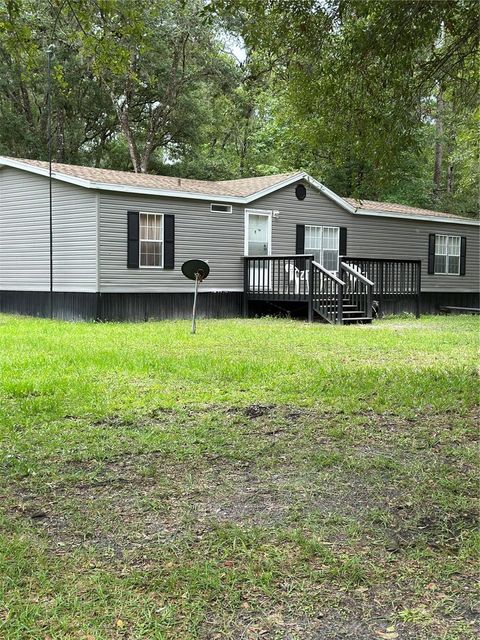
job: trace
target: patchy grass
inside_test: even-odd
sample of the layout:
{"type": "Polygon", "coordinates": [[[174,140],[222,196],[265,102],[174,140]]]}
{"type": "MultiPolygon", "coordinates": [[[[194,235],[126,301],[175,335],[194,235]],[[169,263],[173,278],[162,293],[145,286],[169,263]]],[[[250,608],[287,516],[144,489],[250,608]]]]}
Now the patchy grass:
{"type": "Polygon", "coordinates": [[[0,494],[0,637],[6,640],[81,639],[86,640],[226,638],[268,639],[377,638],[462,640],[477,637],[479,612],[474,590],[480,541],[477,523],[478,470],[477,385],[478,320],[471,317],[392,318],[361,327],[333,327],[270,319],[201,322],[197,336],[190,336],[186,321],[143,324],[74,324],[0,316],[0,494]]]}

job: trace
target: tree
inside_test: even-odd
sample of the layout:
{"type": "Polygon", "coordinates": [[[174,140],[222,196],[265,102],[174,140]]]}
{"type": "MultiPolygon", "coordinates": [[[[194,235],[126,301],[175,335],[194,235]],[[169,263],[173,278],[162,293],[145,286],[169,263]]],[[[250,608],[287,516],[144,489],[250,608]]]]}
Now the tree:
{"type": "Polygon", "coordinates": [[[46,48],[53,40],[56,44],[52,64],[52,79],[54,134],[54,151],[57,161],[72,162],[82,161],[86,155],[95,157],[111,135],[115,125],[109,105],[100,89],[83,65],[78,47],[70,36],[75,27],[71,22],[58,30],[58,14],[52,3],[38,3],[32,0],[17,0],[0,6],[0,146],[4,153],[18,156],[45,159],[47,155],[47,103],[46,48]]]}
{"type": "MultiPolygon", "coordinates": [[[[431,110],[431,97],[438,94],[438,87],[455,97],[454,109],[457,114],[474,109],[478,94],[478,32],[479,9],[476,0],[440,2],[432,0],[292,0],[216,0],[215,7],[220,14],[239,13],[242,17],[242,33],[249,50],[275,52],[278,60],[277,82],[285,82],[285,98],[291,117],[291,128],[310,150],[307,157],[319,160],[315,171],[322,176],[337,171],[346,176],[347,195],[379,197],[388,192],[397,179],[399,160],[410,155],[426,159],[421,144],[432,140],[424,132],[435,118],[431,110]]],[[[443,184],[445,149],[441,142],[445,134],[437,136],[438,167],[435,180],[443,184]]],[[[429,199],[433,201],[433,179],[429,187],[429,199]]]]}
{"type": "Polygon", "coordinates": [[[92,0],[69,0],[67,12],[75,16],[79,24],[78,37],[81,43],[80,48],[95,79],[110,98],[117,117],[120,130],[126,141],[134,170],[138,172],[146,172],[156,151],[195,139],[202,112],[200,100],[203,85],[221,81],[223,74],[228,73],[228,66],[222,56],[213,30],[204,19],[202,0],[135,0],[97,3],[92,0]]]}
{"type": "Polygon", "coordinates": [[[0,85],[6,89],[0,100],[0,143],[10,153],[21,156],[46,157],[46,46],[54,42],[53,88],[55,156],[58,161],[83,161],[96,164],[112,164],[126,168],[128,155],[135,172],[147,171],[151,164],[161,165],[178,148],[196,144],[203,122],[207,117],[204,97],[230,85],[235,72],[231,60],[223,53],[213,25],[204,19],[202,0],[122,0],[97,2],[92,0],[13,0],[0,7],[0,85]]]}

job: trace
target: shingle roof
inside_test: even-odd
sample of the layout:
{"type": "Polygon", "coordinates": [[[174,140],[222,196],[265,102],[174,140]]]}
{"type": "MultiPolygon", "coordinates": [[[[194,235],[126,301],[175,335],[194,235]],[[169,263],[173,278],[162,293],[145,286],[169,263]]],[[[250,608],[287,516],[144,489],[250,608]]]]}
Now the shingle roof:
{"type": "MultiPolygon", "coordinates": [[[[99,184],[118,185],[173,191],[206,194],[214,196],[231,196],[246,197],[280,183],[297,174],[298,172],[240,179],[234,180],[216,181],[198,180],[148,174],[141,174],[125,171],[120,171],[57,163],[52,163],[52,172],[78,178],[99,184]]],[[[11,158],[11,160],[43,169],[48,169],[48,162],[27,159],[11,158]]]]}
{"type": "Polygon", "coordinates": [[[380,202],[368,200],[359,200],[352,198],[342,198],[348,203],[357,209],[367,211],[399,213],[409,215],[415,215],[431,217],[451,218],[456,219],[465,220],[465,217],[459,216],[453,214],[415,207],[400,204],[385,202],[380,202]]]}
{"type": "MultiPolygon", "coordinates": [[[[185,198],[209,200],[219,200],[227,202],[249,203],[284,186],[303,180],[309,183],[338,205],[352,213],[382,215],[388,217],[417,217],[424,220],[435,218],[440,222],[448,222],[479,226],[479,222],[471,218],[398,204],[348,198],[342,198],[304,172],[295,172],[232,180],[216,181],[198,180],[95,168],[82,166],[53,163],[52,167],[55,178],[76,184],[87,188],[155,195],[175,196],[185,198]]],[[[48,162],[0,156],[0,168],[3,164],[28,171],[48,175],[48,162]]]]}

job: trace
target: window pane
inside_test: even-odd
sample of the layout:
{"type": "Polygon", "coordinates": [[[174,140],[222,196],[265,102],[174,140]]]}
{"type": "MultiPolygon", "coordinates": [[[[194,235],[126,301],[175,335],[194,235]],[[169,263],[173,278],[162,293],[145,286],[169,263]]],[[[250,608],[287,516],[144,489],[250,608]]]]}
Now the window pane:
{"type": "Polygon", "coordinates": [[[446,273],[446,262],[447,258],[446,255],[437,255],[439,254],[435,255],[435,267],[434,269],[435,273],[446,273]]]}
{"type": "Polygon", "coordinates": [[[313,254],[315,261],[321,264],[321,254],[322,232],[322,227],[316,226],[305,226],[305,245],[304,250],[306,254],[313,254]]]}
{"type": "Polygon", "coordinates": [[[318,226],[305,226],[305,253],[312,253],[316,250],[321,250],[322,234],[322,228],[318,226]]]}
{"type": "Polygon", "coordinates": [[[162,238],[162,230],[163,216],[160,214],[154,214],[140,213],[140,240],[155,240],[160,241],[162,238]]]}
{"type": "Polygon", "coordinates": [[[447,253],[447,236],[443,235],[437,235],[436,237],[435,248],[435,254],[438,255],[446,255],[447,253]]]}
{"type": "Polygon", "coordinates": [[[460,259],[458,256],[450,256],[448,259],[448,273],[450,274],[454,274],[458,275],[459,273],[460,259]]]}
{"type": "Polygon", "coordinates": [[[315,249],[305,248],[305,253],[308,254],[313,254],[313,260],[318,263],[321,264],[321,250],[319,249],[315,249]]]}
{"type": "Polygon", "coordinates": [[[324,268],[330,271],[337,271],[338,267],[338,250],[324,250],[323,255],[324,265],[323,263],[324,268]]]}
{"type": "Polygon", "coordinates": [[[141,266],[153,267],[157,267],[162,266],[161,262],[162,254],[162,243],[158,242],[148,242],[142,241],[141,244],[140,258],[140,262],[141,266]]]}
{"type": "Polygon", "coordinates": [[[324,227],[323,232],[323,246],[324,250],[333,250],[337,251],[339,243],[339,227],[324,227]]]}
{"type": "Polygon", "coordinates": [[[448,254],[452,256],[460,256],[460,237],[458,236],[450,236],[448,239],[448,254]]]}
{"type": "Polygon", "coordinates": [[[145,214],[141,213],[140,216],[140,239],[146,239],[147,237],[148,214],[145,214]]]}

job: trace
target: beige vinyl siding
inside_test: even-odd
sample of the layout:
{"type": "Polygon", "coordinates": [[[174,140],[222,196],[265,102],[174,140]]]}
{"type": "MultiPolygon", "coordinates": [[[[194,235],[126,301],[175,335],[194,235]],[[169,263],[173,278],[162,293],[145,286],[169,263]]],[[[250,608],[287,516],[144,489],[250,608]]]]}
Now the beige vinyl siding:
{"type": "MultiPolygon", "coordinates": [[[[0,171],[0,290],[47,291],[49,287],[49,185],[47,178],[4,166],[0,171]]],[[[53,236],[54,290],[69,292],[81,291],[92,292],[97,291],[97,197],[95,192],[69,184],[53,180],[53,236]]]]}

